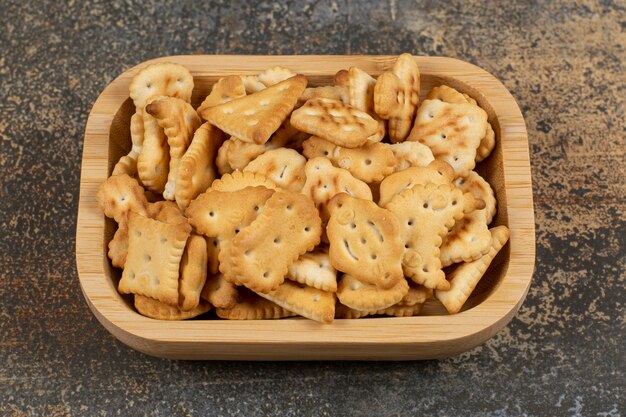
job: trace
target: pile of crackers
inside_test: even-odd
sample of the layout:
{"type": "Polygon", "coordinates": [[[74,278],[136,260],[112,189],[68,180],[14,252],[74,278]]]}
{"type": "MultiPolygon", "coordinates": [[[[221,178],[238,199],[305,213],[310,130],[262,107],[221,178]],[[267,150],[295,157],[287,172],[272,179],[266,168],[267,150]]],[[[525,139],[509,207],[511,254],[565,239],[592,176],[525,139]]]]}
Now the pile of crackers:
{"type": "Polygon", "coordinates": [[[131,151],[117,162],[111,175],[100,187],[96,198],[105,215],[119,225],[107,249],[113,266],[124,269],[117,289],[123,294],[133,294],[138,313],[156,319],[180,320],[199,316],[214,308],[217,316],[224,319],[275,319],[297,315],[328,324],[335,319],[382,315],[406,317],[419,314],[427,299],[438,299],[450,313],[458,313],[510,234],[505,226],[488,228],[496,212],[496,200],[491,185],[474,170],[477,163],[488,157],[495,145],[495,135],[484,110],[471,97],[445,85],[437,86],[419,103],[420,72],[411,54],[402,54],[390,70],[374,78],[356,66],[336,73],[332,85],[309,87],[305,76],[277,66],[257,75],[220,77],[198,109],[190,104],[195,81],[186,67],[171,63],[156,63],[137,72],[129,87],[136,110],[130,121],[131,151]]]}

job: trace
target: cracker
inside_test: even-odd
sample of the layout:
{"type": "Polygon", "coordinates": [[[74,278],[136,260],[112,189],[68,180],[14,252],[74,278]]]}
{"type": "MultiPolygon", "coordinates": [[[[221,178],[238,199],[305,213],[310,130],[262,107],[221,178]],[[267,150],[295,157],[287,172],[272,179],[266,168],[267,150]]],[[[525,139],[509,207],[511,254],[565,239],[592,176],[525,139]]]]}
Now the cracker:
{"type": "Polygon", "coordinates": [[[443,85],[432,88],[425,99],[433,100],[436,99],[446,102],[451,103],[470,103],[476,105],[476,101],[470,97],[466,94],[461,93],[457,90],[451,87],[444,85],[443,85]]]}
{"type": "Polygon", "coordinates": [[[369,141],[363,146],[356,148],[344,148],[326,140],[315,136],[313,136],[303,143],[303,154],[310,159],[317,157],[324,156],[331,160],[335,166],[348,170],[354,177],[368,183],[380,181],[393,172],[396,162],[393,152],[387,148],[387,144],[369,141]]]}
{"type": "Polygon", "coordinates": [[[140,314],[147,317],[159,320],[183,320],[193,318],[205,313],[211,309],[211,305],[205,302],[200,302],[197,306],[190,310],[184,311],[175,306],[170,305],[151,298],[136,294],[134,298],[134,303],[135,307],[140,314]]]}
{"type": "Polygon", "coordinates": [[[403,142],[410,133],[419,99],[420,83],[420,73],[414,58],[411,54],[406,53],[399,56],[391,71],[381,74],[376,81],[374,92],[375,111],[380,117],[389,121],[388,132],[392,143],[403,142]]]}
{"type": "Polygon", "coordinates": [[[349,98],[349,104],[356,109],[366,112],[376,120],[378,124],[377,132],[368,138],[370,141],[377,142],[382,140],[386,133],[385,121],[376,114],[374,100],[374,91],[376,83],[375,79],[365,72],[356,67],[351,67],[348,72],[349,98]]]}
{"type": "Polygon", "coordinates": [[[309,160],[305,166],[306,181],[301,191],[305,195],[312,199],[318,209],[323,222],[326,223],[329,217],[328,206],[329,201],[337,194],[343,192],[347,193],[357,198],[371,200],[372,194],[370,189],[367,184],[353,177],[350,172],[344,169],[334,167],[329,159],[322,157],[318,157],[309,160]]]}
{"type": "Polygon", "coordinates": [[[270,137],[281,125],[291,112],[295,105],[298,98],[302,93],[307,83],[306,77],[302,75],[297,75],[251,95],[245,96],[220,105],[208,108],[202,112],[202,117],[225,132],[247,142],[261,144],[267,142],[270,137]]]}
{"type": "Polygon", "coordinates": [[[430,183],[425,185],[416,185],[395,196],[386,206],[398,218],[400,225],[400,235],[405,248],[402,263],[404,274],[418,284],[435,289],[447,289],[449,285],[445,278],[439,255],[443,237],[454,224],[454,222],[461,219],[463,215],[476,209],[484,207],[484,202],[475,199],[471,193],[465,193],[450,184],[439,185],[430,183]]]}
{"type": "Polygon", "coordinates": [[[322,98],[309,99],[302,107],[292,112],[290,121],[292,125],[301,131],[323,138],[341,146],[353,148],[364,145],[369,137],[376,133],[379,124],[370,115],[345,104],[340,101],[322,98]]]}
{"type": "Polygon", "coordinates": [[[286,277],[302,284],[328,292],[337,292],[337,270],[331,265],[327,248],[316,248],[313,252],[308,252],[301,256],[293,263],[289,265],[286,277]]]}
{"type": "Polygon", "coordinates": [[[244,84],[242,78],[238,76],[225,76],[227,77],[220,78],[213,86],[210,94],[205,99],[197,109],[197,113],[201,115],[203,111],[208,108],[223,104],[246,95],[244,84]]]}
{"type": "Polygon", "coordinates": [[[221,250],[219,255],[220,270],[229,279],[240,282],[255,292],[270,292],[282,283],[290,265],[306,252],[311,250],[320,242],[321,230],[321,221],[313,202],[305,196],[287,191],[276,191],[267,201],[258,217],[231,240],[228,250],[221,250]]]}
{"type": "Polygon", "coordinates": [[[500,226],[490,229],[492,238],[491,245],[488,253],[473,262],[460,264],[458,267],[448,274],[447,278],[450,284],[448,290],[435,290],[435,296],[445,307],[450,314],[458,313],[463,306],[497,254],[507,242],[509,237],[509,229],[505,226],[500,226]]]}
{"type": "Polygon", "coordinates": [[[242,170],[253,160],[267,151],[275,148],[271,142],[267,142],[263,144],[250,143],[231,137],[222,144],[217,153],[216,164],[221,175],[234,172],[232,171],[242,170]]]}
{"type": "Polygon", "coordinates": [[[248,320],[277,319],[295,316],[296,314],[281,307],[274,303],[259,296],[253,292],[245,288],[238,288],[237,304],[230,308],[217,308],[216,311],[218,317],[231,320],[248,320]]]}
{"type": "Polygon", "coordinates": [[[179,293],[178,289],[179,267],[187,239],[191,231],[190,225],[186,223],[171,225],[147,218],[131,212],[129,216],[129,244],[128,253],[121,279],[118,286],[118,291],[123,294],[133,293],[143,295],[174,306],[178,305],[179,293]]]}
{"type": "Polygon", "coordinates": [[[125,175],[115,175],[110,177],[100,185],[96,197],[99,206],[107,217],[112,218],[118,223],[123,223],[127,222],[129,213],[134,212],[145,215],[148,204],[144,194],[144,189],[139,185],[138,181],[124,174],[125,175]]]}
{"type": "MultiPolygon", "coordinates": [[[[143,112],[144,132],[144,138],[141,151],[137,158],[137,170],[138,176],[142,183],[147,189],[160,194],[163,192],[168,177],[170,160],[169,147],[167,141],[167,137],[155,118],[149,114],[143,112]]],[[[149,99],[148,104],[164,97],[157,96],[149,99]]]]}
{"type": "Polygon", "coordinates": [[[180,208],[184,210],[189,204],[194,199],[201,193],[207,190],[208,188],[217,177],[216,167],[214,161],[217,151],[224,139],[223,133],[218,129],[206,122],[198,128],[193,137],[191,144],[184,155],[181,159],[178,169],[175,191],[175,199],[180,208]]]}
{"type": "Polygon", "coordinates": [[[429,299],[433,297],[434,291],[431,289],[420,285],[416,285],[412,282],[407,293],[397,305],[400,306],[406,306],[410,307],[419,304],[423,304],[429,299]]]}
{"type": "Polygon", "coordinates": [[[168,97],[155,100],[145,106],[145,112],[156,118],[157,122],[164,132],[167,138],[170,158],[168,178],[163,191],[163,198],[170,200],[174,200],[179,163],[185,153],[191,142],[195,131],[201,125],[201,121],[193,107],[188,103],[181,99],[168,97]]]}
{"type": "Polygon", "coordinates": [[[111,260],[111,262],[114,267],[123,268],[124,264],[126,260],[128,249],[128,227],[126,222],[124,222],[119,224],[119,226],[114,235],[112,239],[108,244],[108,256],[111,260]]]}
{"type": "Polygon", "coordinates": [[[302,95],[299,99],[298,102],[300,106],[310,99],[319,98],[324,98],[341,101],[345,104],[350,104],[348,88],[343,86],[321,86],[319,87],[310,87],[305,89],[302,95]]]}
{"type": "Polygon", "coordinates": [[[130,129],[132,148],[128,155],[129,156],[134,159],[136,159],[140,153],[143,145],[144,135],[143,109],[139,109],[131,116],[130,125],[130,129]]]}
{"type": "Polygon", "coordinates": [[[426,166],[434,160],[434,157],[430,149],[426,145],[416,142],[405,141],[400,143],[392,144],[385,144],[392,151],[396,161],[394,168],[394,172],[402,171],[411,167],[421,167],[426,166]]]}
{"type": "Polygon", "coordinates": [[[262,82],[258,80],[257,76],[253,75],[249,75],[247,76],[243,76],[241,77],[243,81],[245,90],[247,94],[252,94],[266,89],[266,86],[262,82]]]}
{"type": "Polygon", "coordinates": [[[344,69],[340,70],[335,74],[333,79],[334,85],[349,88],[349,71],[347,70],[344,69]]]}
{"type": "Polygon", "coordinates": [[[493,190],[490,184],[476,172],[472,171],[467,178],[458,178],[453,181],[453,184],[459,188],[464,192],[471,192],[475,198],[483,200],[485,203],[485,212],[487,225],[491,223],[496,213],[497,201],[493,190]]]}
{"type": "Polygon", "coordinates": [[[398,317],[409,317],[417,315],[422,311],[423,304],[416,304],[412,306],[407,306],[399,304],[394,305],[387,308],[376,311],[360,311],[343,305],[338,302],[336,305],[336,318],[341,319],[356,319],[368,316],[377,315],[384,315],[398,317]]]}
{"type": "Polygon", "coordinates": [[[342,304],[356,310],[363,311],[376,311],[387,308],[401,301],[408,291],[409,287],[407,280],[402,277],[393,287],[386,289],[381,289],[375,285],[363,282],[348,274],[344,274],[338,286],[337,293],[337,297],[342,304]]]}
{"type": "Polygon", "coordinates": [[[454,178],[454,171],[448,164],[442,161],[434,160],[425,167],[412,167],[402,171],[393,174],[384,179],[380,185],[380,190],[379,205],[384,208],[391,200],[396,195],[407,189],[409,189],[416,185],[425,185],[430,183],[437,184],[450,184],[454,178]]]}
{"type": "Polygon", "coordinates": [[[328,324],[333,322],[335,314],[335,306],[336,298],[334,293],[326,292],[311,287],[303,286],[297,283],[289,281],[286,281],[269,293],[259,293],[260,296],[269,300],[284,308],[297,314],[312,320],[328,324]]]}
{"type": "Polygon", "coordinates": [[[218,237],[205,237],[207,247],[208,273],[215,274],[219,273],[219,249],[220,243],[218,237]]]}
{"type": "Polygon", "coordinates": [[[197,235],[191,235],[188,239],[180,264],[179,295],[179,308],[184,311],[190,310],[198,306],[200,302],[200,294],[204,286],[207,276],[207,250],[205,238],[197,235]]]}
{"type": "Polygon", "coordinates": [[[209,302],[209,303],[217,308],[232,308],[237,303],[238,291],[237,287],[233,284],[227,281],[222,274],[218,273],[219,274],[212,274],[207,277],[206,281],[201,293],[201,298],[209,302]]]}
{"type": "Polygon", "coordinates": [[[453,167],[457,176],[467,176],[475,166],[476,151],[487,129],[487,113],[478,106],[468,103],[449,103],[438,100],[424,100],[418,108],[414,126],[407,140],[423,143],[430,148],[435,158],[443,160],[453,167]]]}
{"type": "Polygon", "coordinates": [[[120,175],[127,175],[131,177],[135,177],[137,173],[137,159],[129,155],[125,155],[120,158],[114,167],[111,176],[120,175]]]}
{"type": "Polygon", "coordinates": [[[266,178],[264,175],[257,173],[236,171],[231,174],[224,174],[220,179],[216,179],[211,185],[211,189],[216,191],[231,192],[238,191],[248,187],[253,187],[262,186],[268,189],[276,190],[278,188],[275,183],[266,178]]]}
{"type": "Polygon", "coordinates": [[[147,212],[148,217],[161,222],[169,224],[178,224],[187,222],[187,220],[178,206],[174,202],[170,201],[159,201],[148,205],[147,212]]]}
{"type": "Polygon", "coordinates": [[[403,275],[402,268],[403,243],[400,238],[400,230],[398,221],[390,211],[379,207],[371,201],[354,198],[344,193],[334,196],[329,205],[330,217],[327,228],[327,232],[330,245],[329,254],[332,265],[338,270],[354,276],[358,280],[375,285],[384,289],[388,289],[396,285],[403,275]]]}
{"type": "Polygon", "coordinates": [[[491,153],[495,146],[495,133],[490,123],[487,123],[487,127],[485,135],[481,140],[480,144],[476,151],[476,163],[480,162],[486,159],[491,153]]]}
{"type": "Polygon", "coordinates": [[[298,193],[302,188],[305,182],[305,175],[304,168],[307,160],[295,150],[284,148],[278,148],[266,152],[259,156],[248,164],[243,171],[257,174],[261,174],[281,188],[298,193]]]}
{"type": "Polygon", "coordinates": [[[193,78],[188,69],[181,65],[172,63],[155,63],[144,68],[135,75],[131,81],[129,88],[131,97],[137,109],[143,109],[149,99],[155,96],[166,96],[179,98],[187,102],[190,101],[194,83],[193,78]]]}

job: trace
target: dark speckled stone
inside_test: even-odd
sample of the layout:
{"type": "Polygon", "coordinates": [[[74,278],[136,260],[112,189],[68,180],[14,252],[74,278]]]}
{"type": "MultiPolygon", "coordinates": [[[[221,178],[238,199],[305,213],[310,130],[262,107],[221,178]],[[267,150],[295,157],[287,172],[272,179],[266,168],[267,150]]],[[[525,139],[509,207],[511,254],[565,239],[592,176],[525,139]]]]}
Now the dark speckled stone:
{"type": "Polygon", "coordinates": [[[282,4],[220,1],[177,2],[168,6],[158,2],[31,2],[0,0],[0,355],[0,415],[286,415],[373,415],[618,416],[626,410],[625,229],[626,174],[624,98],[626,7],[623,1],[546,2],[412,1],[290,1],[282,4]],[[513,322],[486,344],[462,355],[447,360],[406,363],[202,363],[169,361],[144,356],[116,341],[91,315],[80,293],[74,261],[75,224],[83,130],[90,107],[104,87],[124,69],[149,58],[171,54],[218,53],[263,54],[319,53],[390,54],[404,52],[457,57],[475,63],[496,75],[516,96],[527,122],[531,151],[537,231],[536,273],[527,299],[513,322]]]}

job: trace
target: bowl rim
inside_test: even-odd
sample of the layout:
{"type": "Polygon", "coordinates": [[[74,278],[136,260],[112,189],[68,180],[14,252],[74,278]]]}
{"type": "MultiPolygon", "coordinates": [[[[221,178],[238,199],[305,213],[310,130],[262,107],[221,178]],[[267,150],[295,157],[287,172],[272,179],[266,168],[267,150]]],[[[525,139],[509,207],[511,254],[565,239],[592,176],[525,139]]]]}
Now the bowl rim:
{"type": "MultiPolygon", "coordinates": [[[[491,104],[499,125],[503,159],[504,179],[510,234],[510,256],[508,268],[500,284],[478,305],[456,315],[372,318],[365,320],[336,320],[332,325],[323,325],[307,320],[269,320],[236,321],[200,320],[169,322],[146,318],[131,310],[117,294],[105,271],[106,253],[103,243],[104,217],[98,208],[95,196],[99,183],[107,178],[109,127],[117,111],[128,98],[128,85],[133,75],[148,64],[159,62],[177,62],[189,68],[194,77],[255,73],[276,65],[283,65],[306,75],[330,75],[328,65],[341,69],[356,65],[375,75],[390,68],[397,56],[377,55],[265,55],[259,56],[237,55],[179,55],[160,57],[143,62],[122,73],[105,88],[92,107],[85,127],[76,236],[76,262],[82,292],[91,310],[101,323],[120,340],[138,350],[159,356],[184,357],[184,346],[209,347],[215,358],[228,357],[228,347],[257,345],[278,346],[383,346],[426,347],[435,351],[433,355],[418,354],[414,357],[439,357],[438,352],[457,353],[478,345],[493,335],[510,321],[525,298],[531,282],[535,260],[535,228],[527,132],[522,114],[514,98],[502,83],[485,70],[461,60],[444,57],[415,57],[421,73],[455,79],[481,94],[491,104]],[[311,63],[325,62],[326,69],[311,68],[311,63]],[[464,348],[455,349],[455,342],[464,348]]],[[[249,358],[263,358],[263,354],[253,355],[249,358]]],[[[204,357],[201,352],[194,357],[204,357]]]]}

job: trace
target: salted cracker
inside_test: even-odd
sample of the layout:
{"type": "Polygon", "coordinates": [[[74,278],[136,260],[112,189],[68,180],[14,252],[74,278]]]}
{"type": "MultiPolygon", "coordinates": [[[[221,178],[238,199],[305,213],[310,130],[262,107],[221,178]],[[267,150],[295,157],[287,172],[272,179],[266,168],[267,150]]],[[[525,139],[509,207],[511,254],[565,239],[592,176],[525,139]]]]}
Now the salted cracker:
{"type": "Polygon", "coordinates": [[[207,276],[207,251],[205,237],[191,234],[188,239],[180,264],[179,293],[179,308],[184,311],[190,310],[198,306],[200,302],[200,295],[205,283],[207,276]]]}
{"type": "Polygon", "coordinates": [[[227,192],[232,192],[241,190],[247,187],[253,187],[262,186],[268,189],[276,190],[278,188],[276,184],[263,175],[259,173],[236,171],[231,174],[225,174],[220,178],[214,181],[211,186],[211,190],[227,192]]]}
{"type": "Polygon", "coordinates": [[[114,175],[108,178],[100,185],[96,197],[99,206],[107,217],[112,218],[118,223],[127,223],[129,212],[135,212],[139,214],[146,215],[146,211],[148,204],[144,194],[144,189],[139,184],[137,180],[125,174],[121,175],[114,175]]]}
{"type": "Polygon", "coordinates": [[[231,308],[237,303],[238,291],[236,286],[225,279],[222,273],[208,275],[204,286],[201,293],[201,298],[209,302],[209,303],[217,308],[231,308]]]}
{"type": "Polygon", "coordinates": [[[396,163],[394,167],[394,172],[402,171],[411,167],[421,167],[426,166],[434,160],[434,157],[431,150],[426,145],[416,142],[405,141],[400,143],[390,144],[385,144],[392,152],[395,158],[396,163]]]}
{"type": "Polygon", "coordinates": [[[266,152],[256,158],[247,165],[242,172],[251,172],[257,174],[261,174],[274,183],[280,188],[295,192],[299,192],[305,184],[305,169],[306,159],[293,149],[281,148],[277,148],[266,152]]]}
{"type": "Polygon", "coordinates": [[[407,306],[399,304],[394,305],[387,308],[375,311],[360,311],[343,305],[338,302],[336,305],[336,313],[335,317],[338,319],[356,319],[369,316],[382,315],[397,317],[409,317],[417,315],[422,311],[423,304],[416,304],[411,306],[407,306]]]}
{"type": "Polygon", "coordinates": [[[349,104],[353,107],[367,113],[378,122],[378,128],[376,132],[368,138],[370,141],[377,142],[381,141],[384,137],[386,133],[386,122],[375,112],[374,95],[376,80],[364,71],[356,67],[352,67],[348,70],[349,104]]]}
{"type": "Polygon", "coordinates": [[[111,174],[112,176],[117,175],[121,175],[125,174],[131,177],[135,177],[137,173],[137,159],[132,157],[128,155],[123,155],[118,161],[114,167],[111,174]]]}
{"type": "Polygon", "coordinates": [[[184,320],[196,317],[207,312],[211,309],[211,305],[205,302],[201,302],[195,307],[186,311],[179,308],[148,297],[137,294],[134,297],[134,304],[136,309],[141,315],[158,320],[184,320]]]}
{"type": "Polygon", "coordinates": [[[348,274],[344,274],[339,283],[337,291],[337,297],[342,304],[351,308],[361,311],[376,311],[387,308],[400,302],[407,293],[409,289],[408,281],[402,277],[393,287],[386,289],[379,288],[375,285],[363,282],[348,274]]]}
{"type": "MultiPolygon", "coordinates": [[[[164,130],[158,123],[157,119],[143,111],[142,116],[144,127],[144,136],[142,148],[137,158],[137,170],[138,176],[144,186],[149,190],[157,193],[162,194],[168,178],[170,160],[169,147],[164,130]]],[[[165,96],[156,96],[148,99],[147,104],[165,98],[165,96]]]]}
{"type": "Polygon", "coordinates": [[[149,203],[147,210],[148,217],[161,222],[169,224],[178,224],[187,222],[187,220],[178,206],[173,201],[159,201],[154,203],[149,203]]]}
{"type": "Polygon", "coordinates": [[[181,65],[173,63],[155,63],[144,68],[135,75],[131,81],[129,88],[131,97],[137,109],[143,109],[149,99],[155,96],[166,96],[179,98],[187,102],[190,101],[194,85],[193,77],[187,68],[181,65]]]}
{"type": "Polygon", "coordinates": [[[347,87],[334,85],[336,86],[329,86],[309,87],[305,89],[302,95],[299,99],[298,102],[300,106],[310,99],[319,98],[324,98],[336,100],[343,102],[345,104],[350,104],[349,92],[347,87]]]}
{"type": "Polygon", "coordinates": [[[335,314],[335,294],[289,281],[285,281],[275,289],[268,293],[259,293],[260,296],[273,302],[289,311],[318,322],[329,324],[333,322],[335,314]]]}
{"type": "Polygon", "coordinates": [[[286,277],[302,284],[328,292],[336,292],[337,288],[337,271],[331,264],[327,248],[318,247],[313,252],[308,252],[301,256],[293,263],[289,265],[286,277]]]}
{"type": "Polygon", "coordinates": [[[490,155],[493,150],[495,146],[496,141],[495,137],[495,133],[490,123],[487,123],[487,127],[485,135],[481,140],[480,144],[476,151],[476,163],[480,162],[486,159],[490,155]]]}
{"type": "Polygon", "coordinates": [[[128,249],[128,228],[127,221],[119,224],[118,228],[110,242],[108,244],[108,257],[110,258],[111,262],[114,267],[122,268],[126,260],[128,249]]]}
{"type": "Polygon", "coordinates": [[[249,320],[278,319],[297,315],[272,302],[261,297],[244,287],[238,289],[237,301],[234,306],[227,308],[216,308],[217,316],[223,319],[236,320],[249,320]]]}
{"type": "Polygon", "coordinates": [[[208,108],[223,104],[246,95],[244,84],[242,78],[238,76],[227,76],[221,78],[214,84],[210,93],[196,110],[199,115],[200,115],[208,108]]]}

